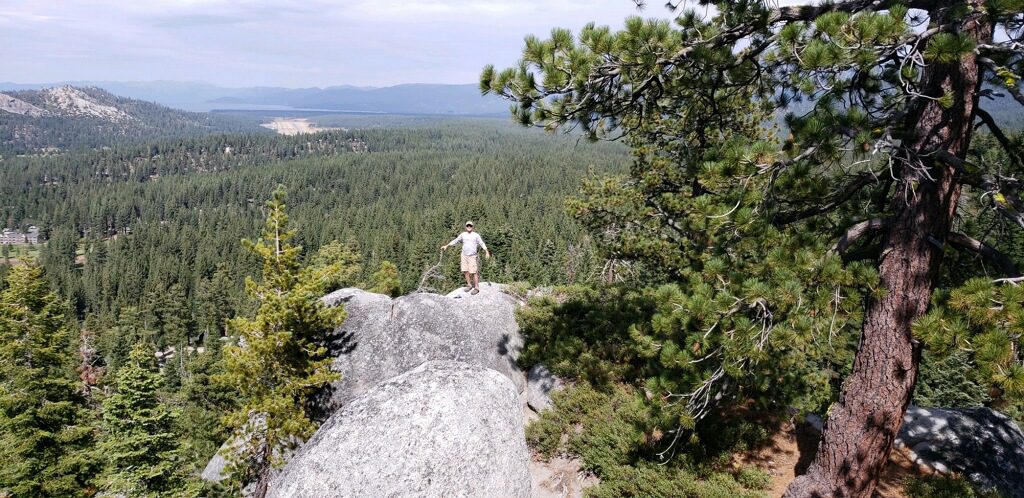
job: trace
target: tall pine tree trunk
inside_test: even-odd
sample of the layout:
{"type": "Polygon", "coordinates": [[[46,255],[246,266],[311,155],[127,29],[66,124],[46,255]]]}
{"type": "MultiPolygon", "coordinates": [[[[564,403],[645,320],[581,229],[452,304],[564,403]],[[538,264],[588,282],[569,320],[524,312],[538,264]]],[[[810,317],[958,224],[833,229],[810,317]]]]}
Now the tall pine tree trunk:
{"type": "MultiPolygon", "coordinates": [[[[921,98],[908,115],[898,171],[902,187],[893,198],[891,208],[893,216],[885,234],[879,261],[880,280],[886,295],[868,303],[859,347],[850,376],[846,379],[838,401],[831,408],[817,453],[806,474],[794,480],[784,497],[872,497],[880,473],[888,459],[916,382],[921,351],[913,339],[910,325],[927,310],[936,281],[945,243],[953,220],[960,192],[956,169],[935,159],[934,151],[946,151],[963,159],[969,146],[980,81],[979,68],[974,53],[952,64],[931,63],[924,69],[922,89],[932,99],[921,98]],[[947,110],[934,99],[949,93],[955,100],[947,110]]],[[[980,11],[983,0],[971,0],[965,3],[974,10],[957,23],[961,34],[983,43],[991,39],[992,28],[980,11]]],[[[932,9],[931,17],[945,23],[948,9],[932,9]]],[[[960,2],[942,2],[946,8],[960,2]]]]}

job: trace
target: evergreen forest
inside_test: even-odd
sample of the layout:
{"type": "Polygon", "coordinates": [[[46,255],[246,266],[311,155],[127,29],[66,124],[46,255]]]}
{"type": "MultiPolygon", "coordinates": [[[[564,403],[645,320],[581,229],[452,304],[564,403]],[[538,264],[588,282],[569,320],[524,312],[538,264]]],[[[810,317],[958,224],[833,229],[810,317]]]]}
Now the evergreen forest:
{"type": "Polygon", "coordinates": [[[524,38],[521,61],[510,67],[482,67],[478,89],[509,101],[512,121],[473,117],[309,115],[330,131],[281,137],[252,126],[259,113],[203,116],[204,125],[95,90],[92,95],[151,115],[153,126],[136,135],[99,130],[88,121],[19,117],[0,122],[0,131],[33,122],[28,140],[7,132],[0,159],[0,226],[11,229],[40,228],[43,243],[2,247],[0,258],[0,461],[0,497],[127,496],[266,496],[274,471],[319,428],[314,401],[340,374],[330,369],[329,338],[346,320],[345,306],[325,306],[322,295],[351,286],[394,297],[420,292],[446,293],[462,285],[458,254],[438,250],[472,220],[494,257],[483,261],[481,280],[500,283],[517,304],[515,317],[525,341],[518,367],[545,366],[565,384],[524,431],[530,450],[538,460],[572,459],[594,482],[585,497],[982,497],[1019,496],[1019,489],[980,486],[973,475],[916,472],[892,485],[886,476],[907,408],[984,409],[1019,427],[1024,423],[1024,136],[1019,106],[1024,105],[1024,3],[1017,0],[849,0],[789,6],[769,1],[668,3],[672,19],[629,17],[620,30],[593,24],[524,38]],[[782,486],[752,458],[790,428],[809,426],[821,421],[800,468],[782,486]],[[226,480],[209,484],[198,475],[224,444],[226,480]]]}

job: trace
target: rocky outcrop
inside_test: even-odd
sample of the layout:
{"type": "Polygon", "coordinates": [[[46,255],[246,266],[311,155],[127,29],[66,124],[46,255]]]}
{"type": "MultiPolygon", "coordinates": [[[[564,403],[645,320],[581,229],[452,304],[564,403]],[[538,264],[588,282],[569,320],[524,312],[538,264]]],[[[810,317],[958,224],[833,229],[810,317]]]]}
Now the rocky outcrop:
{"type": "Polygon", "coordinates": [[[490,368],[457,361],[429,361],[405,373],[365,391],[331,416],[289,462],[271,484],[269,497],[340,497],[344,496],[409,497],[530,497],[531,483],[528,469],[529,453],[526,445],[517,389],[507,377],[490,368]]]}
{"type": "Polygon", "coordinates": [[[542,364],[537,364],[530,368],[527,375],[527,402],[529,407],[538,413],[550,407],[551,403],[550,393],[561,388],[563,384],[562,380],[555,376],[542,364]]]}
{"type": "MultiPolygon", "coordinates": [[[[547,462],[531,455],[526,446],[523,427],[525,419],[538,416],[526,405],[532,396],[536,411],[542,409],[549,392],[561,383],[541,367],[533,369],[532,394],[528,393],[526,377],[515,362],[523,343],[513,311],[519,301],[504,293],[501,285],[481,284],[481,293],[473,295],[460,288],[446,295],[414,294],[395,299],[357,289],[341,289],[322,298],[326,304],[344,304],[348,318],[331,336],[329,346],[336,359],[332,367],[345,376],[321,395],[319,418],[325,421],[314,436],[299,449],[272,482],[270,496],[532,496],[536,498],[576,497],[598,480],[583,473],[579,461],[560,457],[547,462]]],[[[202,477],[212,481],[220,479],[226,462],[219,454],[207,465],[202,477]]]]}
{"type": "Polygon", "coordinates": [[[947,409],[910,407],[895,445],[907,448],[917,463],[926,465],[940,472],[956,472],[964,475],[984,489],[995,489],[1008,498],[1024,498],[1024,433],[1009,417],[988,408],[947,409]]]}
{"type": "Polygon", "coordinates": [[[22,100],[0,93],[0,111],[31,117],[49,116],[49,112],[22,100]]]}
{"type": "Polygon", "coordinates": [[[476,295],[455,298],[434,294],[420,293],[403,296],[395,299],[353,288],[341,289],[323,297],[324,302],[330,304],[344,303],[348,317],[331,339],[331,349],[336,359],[331,367],[342,374],[342,379],[331,386],[322,403],[323,414],[328,415],[381,382],[405,373],[428,361],[437,360],[450,360],[489,368],[499,372],[513,382],[518,392],[522,392],[527,382],[515,363],[523,343],[514,315],[515,300],[502,292],[499,285],[481,284],[481,292],[476,295]]]}
{"type": "Polygon", "coordinates": [[[115,107],[99,103],[94,98],[77,88],[67,85],[43,90],[47,106],[57,110],[63,115],[91,117],[116,122],[128,121],[132,119],[127,113],[115,107]]]}

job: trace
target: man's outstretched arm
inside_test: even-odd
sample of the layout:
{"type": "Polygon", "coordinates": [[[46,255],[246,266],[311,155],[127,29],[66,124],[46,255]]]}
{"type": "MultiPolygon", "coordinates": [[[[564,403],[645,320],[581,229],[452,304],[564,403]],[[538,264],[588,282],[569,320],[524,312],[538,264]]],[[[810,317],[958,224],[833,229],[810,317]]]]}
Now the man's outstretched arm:
{"type": "Polygon", "coordinates": [[[464,234],[460,234],[454,239],[448,243],[441,246],[440,249],[443,251],[447,249],[449,247],[453,246],[457,243],[462,240],[464,234]]]}

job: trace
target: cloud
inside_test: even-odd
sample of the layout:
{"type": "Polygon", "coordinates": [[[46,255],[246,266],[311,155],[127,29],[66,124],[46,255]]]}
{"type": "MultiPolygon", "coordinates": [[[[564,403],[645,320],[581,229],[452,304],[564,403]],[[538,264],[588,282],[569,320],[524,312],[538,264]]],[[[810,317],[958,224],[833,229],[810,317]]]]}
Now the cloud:
{"type": "MultiPolygon", "coordinates": [[[[632,0],[425,0],[413,2],[393,0],[65,0],[59,2],[31,0],[5,0],[0,15],[0,80],[31,82],[71,80],[200,80],[230,86],[275,85],[301,87],[347,84],[384,85],[413,82],[472,83],[484,64],[511,65],[519,58],[524,34],[546,35],[554,26],[578,29],[590,21],[619,27],[626,16],[639,14],[632,0]]],[[[639,13],[645,16],[669,16],[658,4],[639,13]]]]}
{"type": "Polygon", "coordinates": [[[243,23],[248,20],[237,16],[227,15],[184,14],[186,15],[173,15],[161,16],[153,18],[151,22],[153,26],[165,28],[173,28],[235,24],[243,23]]]}

